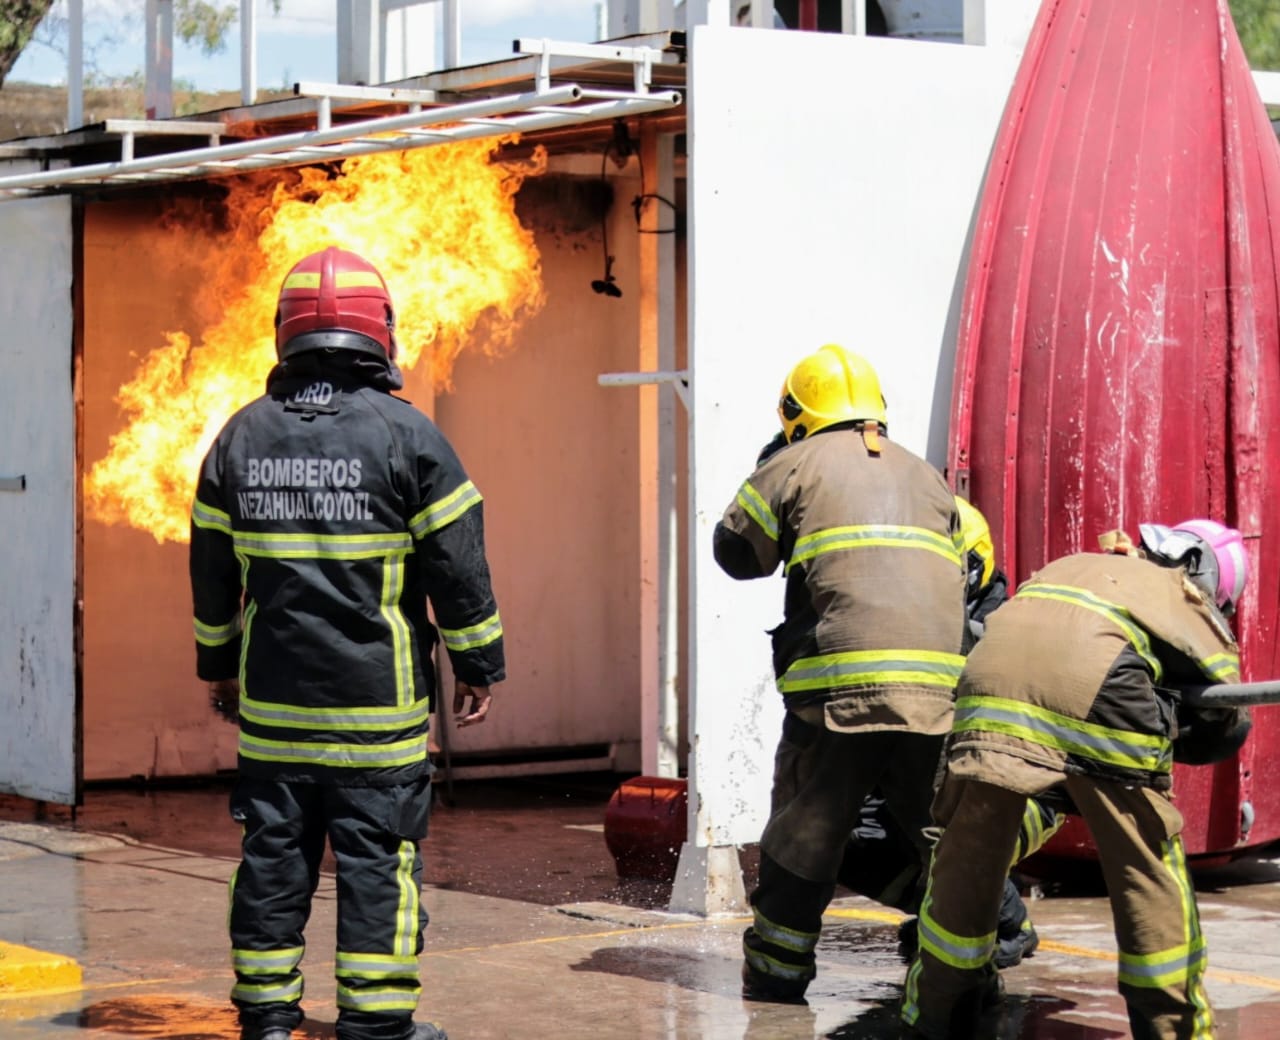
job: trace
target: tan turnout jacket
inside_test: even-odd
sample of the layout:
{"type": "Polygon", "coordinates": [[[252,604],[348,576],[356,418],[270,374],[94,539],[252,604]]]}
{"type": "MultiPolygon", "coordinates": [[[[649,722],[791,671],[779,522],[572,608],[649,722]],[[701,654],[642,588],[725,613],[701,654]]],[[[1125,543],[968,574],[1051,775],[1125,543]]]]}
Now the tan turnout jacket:
{"type": "Polygon", "coordinates": [[[730,531],[750,543],[756,565],[740,577],[764,577],[782,565],[786,580],[784,622],[771,632],[777,685],[791,710],[825,705],[827,726],[843,730],[905,730],[930,734],[945,733],[950,726],[953,692],[963,661],[965,576],[955,502],[940,474],[924,460],[882,437],[879,454],[869,450],[858,430],[845,428],[824,431],[784,448],[764,461],[744,483],[723,516],[717,536],[730,531]]]}
{"type": "Polygon", "coordinates": [[[1177,702],[1156,687],[1177,687],[1181,681],[1234,682],[1239,680],[1238,650],[1224,619],[1182,571],[1132,556],[1084,553],[1053,560],[1020,587],[1012,599],[989,617],[983,638],[969,656],[959,683],[951,747],[951,773],[1030,794],[1043,787],[1046,775],[1082,774],[1169,788],[1177,702]]]}

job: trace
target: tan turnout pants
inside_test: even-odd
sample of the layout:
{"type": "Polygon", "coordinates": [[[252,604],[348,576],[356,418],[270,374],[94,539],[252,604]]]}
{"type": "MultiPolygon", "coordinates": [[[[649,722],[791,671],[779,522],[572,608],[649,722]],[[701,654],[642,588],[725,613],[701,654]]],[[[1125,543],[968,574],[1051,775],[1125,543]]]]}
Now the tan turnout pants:
{"type": "MultiPolygon", "coordinates": [[[[1182,817],[1166,796],[1149,788],[1069,775],[1065,787],[1093,835],[1110,898],[1119,957],[1118,984],[1127,1005],[1134,1040],[1207,1040],[1213,1036],[1212,1014],[1203,983],[1207,953],[1181,841],[1182,817]]],[[[935,809],[945,829],[934,851],[929,884],[920,916],[920,951],[907,976],[901,1017],[925,1035],[940,1040],[952,1036],[951,1011],[976,989],[988,982],[1002,885],[1014,851],[1026,797],[984,782],[949,777],[935,809]]]]}

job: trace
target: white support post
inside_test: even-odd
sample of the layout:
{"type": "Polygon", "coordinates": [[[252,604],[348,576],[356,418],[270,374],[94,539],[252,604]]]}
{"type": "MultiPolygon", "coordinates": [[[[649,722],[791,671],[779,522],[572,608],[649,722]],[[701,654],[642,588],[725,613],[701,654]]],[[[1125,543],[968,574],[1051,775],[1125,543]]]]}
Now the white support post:
{"type": "Polygon", "coordinates": [[[722,26],[734,24],[734,7],[737,0],[686,0],[687,29],[692,30],[695,25],[718,25],[722,26]]]}
{"type": "Polygon", "coordinates": [[[673,0],[615,0],[607,5],[608,27],[608,38],[612,38],[657,32],[673,28],[675,23],[673,0]]]}
{"type": "Polygon", "coordinates": [[[83,68],[83,0],[68,0],[68,101],[66,130],[71,131],[80,127],[84,124],[83,107],[84,81],[83,68]]]}
{"type": "MultiPolygon", "coordinates": [[[[679,612],[676,446],[676,395],[654,387],[640,390],[641,550],[641,769],[646,775],[666,777],[678,776],[679,704],[676,682],[679,662],[678,616],[679,612]]],[[[639,324],[640,370],[675,370],[675,245],[673,232],[675,211],[656,196],[641,200],[638,246],[640,278],[639,324]]],[[[639,148],[640,167],[644,172],[646,194],[674,199],[674,139],[643,126],[639,148]]]]}
{"type": "Polygon", "coordinates": [[[963,17],[963,42],[968,44],[1007,47],[1020,50],[1024,47],[1040,7],[1040,0],[964,0],[963,17]]]}
{"type": "Polygon", "coordinates": [[[243,105],[252,105],[256,101],[257,91],[257,49],[255,0],[241,0],[240,5],[241,51],[241,101],[243,105]]]}
{"type": "Polygon", "coordinates": [[[172,81],[173,33],[173,0],[146,0],[145,31],[146,66],[144,96],[144,105],[148,119],[170,118],[173,113],[172,81]]]}
{"type": "Polygon", "coordinates": [[[380,0],[338,0],[337,18],[338,78],[340,83],[370,85],[381,82],[382,62],[380,52],[382,18],[380,0]]]}
{"type": "Polygon", "coordinates": [[[443,37],[444,69],[456,69],[461,67],[461,0],[443,0],[443,37]]]}

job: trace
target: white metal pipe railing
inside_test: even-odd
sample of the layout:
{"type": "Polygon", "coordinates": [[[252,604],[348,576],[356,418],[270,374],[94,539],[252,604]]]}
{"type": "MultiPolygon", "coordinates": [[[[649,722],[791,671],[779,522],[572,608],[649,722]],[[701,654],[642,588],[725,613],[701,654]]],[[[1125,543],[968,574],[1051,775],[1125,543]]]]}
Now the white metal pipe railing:
{"type": "Polygon", "coordinates": [[[661,110],[679,105],[683,97],[676,90],[590,100],[582,87],[567,84],[547,91],[492,98],[429,110],[365,120],[323,130],[307,131],[144,158],[0,177],[0,199],[68,187],[104,184],[113,180],[128,181],[173,180],[321,161],[379,152],[403,150],[436,143],[489,136],[506,131],[527,132],[661,110]],[[452,124],[432,130],[425,129],[436,124],[452,124]]]}

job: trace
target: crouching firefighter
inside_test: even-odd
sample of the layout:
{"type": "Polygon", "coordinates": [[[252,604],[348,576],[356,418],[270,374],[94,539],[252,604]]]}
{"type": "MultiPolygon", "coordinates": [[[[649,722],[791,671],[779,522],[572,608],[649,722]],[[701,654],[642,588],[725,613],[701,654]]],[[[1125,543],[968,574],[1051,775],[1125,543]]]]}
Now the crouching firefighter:
{"type": "Polygon", "coordinates": [[[715,560],[733,579],[769,576],[781,565],[785,575],[784,620],[772,633],[774,672],[786,709],[775,765],[770,815],[762,836],[759,881],[751,896],[753,922],[744,935],[743,996],[753,1000],[800,1001],[813,976],[822,915],[833,895],[844,849],[865,798],[876,787],[922,857],[927,849],[930,806],[942,743],[950,727],[953,689],[961,668],[966,624],[959,521],[955,501],[940,474],[929,464],[887,438],[886,412],[877,376],[865,358],[829,344],[796,364],[785,380],[778,409],[786,445],[768,455],[742,485],[714,532],[715,560]]]}
{"type": "Polygon", "coordinates": [[[232,880],[229,925],[242,1040],[286,1040],[302,1020],[304,930],[327,839],[337,865],[337,1037],[341,1040],[443,1040],[441,1028],[412,1020],[420,995],[418,960],[428,916],[420,901],[421,855],[430,806],[428,727],[434,691],[430,659],[438,634],[425,613],[429,598],[456,676],[453,707],[460,726],[484,722],[491,704],[490,686],[504,677],[503,634],[485,555],[481,497],[446,439],[426,416],[391,392],[400,389],[391,298],[377,269],[354,253],[331,247],[300,260],[283,280],[276,323],[277,364],[267,378],[267,392],[228,420],[202,463],[192,515],[190,563],[199,677],[209,681],[216,708],[239,721],[238,778],[230,813],[243,826],[242,861],[232,880]]]}
{"type": "Polygon", "coordinates": [[[1190,520],[1172,527],[1142,525],[1140,548],[1118,531],[1104,537],[1105,553],[1081,553],[1054,560],[1037,572],[988,621],[984,636],[969,656],[959,683],[946,775],[934,809],[943,830],[934,854],[928,888],[920,914],[920,953],[907,975],[901,1015],[908,1035],[937,1040],[970,1040],[983,1009],[999,1000],[1000,986],[991,958],[1003,878],[1012,856],[1027,799],[1061,784],[1092,834],[1111,901],[1119,950],[1118,982],[1135,1040],[1205,1040],[1213,1036],[1212,1015],[1204,985],[1207,953],[1181,839],[1183,819],[1169,798],[1173,762],[1197,764],[1220,760],[1238,752],[1251,726],[1245,709],[1193,708],[1180,699],[1178,688],[1239,679],[1238,649],[1227,623],[1246,585],[1247,564],[1241,534],[1211,520],[1190,520]]]}

